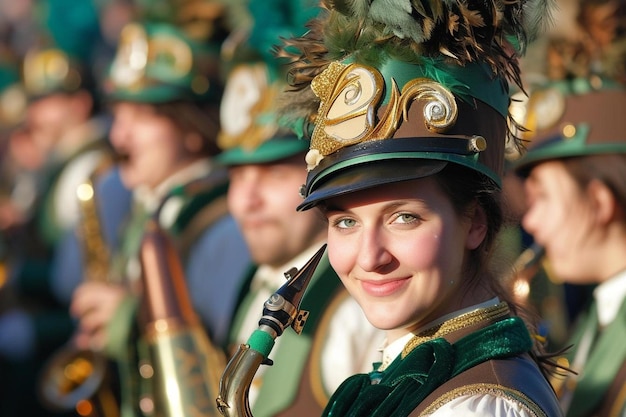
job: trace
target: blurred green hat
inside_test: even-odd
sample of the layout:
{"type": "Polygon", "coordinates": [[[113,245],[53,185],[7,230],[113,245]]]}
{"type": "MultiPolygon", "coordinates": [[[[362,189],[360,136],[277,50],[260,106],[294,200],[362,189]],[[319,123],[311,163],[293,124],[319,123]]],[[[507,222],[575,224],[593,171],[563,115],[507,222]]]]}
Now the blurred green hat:
{"type": "Polygon", "coordinates": [[[218,144],[223,151],[217,159],[225,165],[261,164],[274,162],[304,153],[309,149],[308,140],[300,140],[292,129],[281,127],[278,118],[276,101],[286,85],[285,61],[273,54],[282,36],[294,36],[302,34],[306,29],[304,23],[319,13],[316,1],[307,0],[274,2],[270,8],[263,0],[251,0],[248,6],[253,23],[250,28],[244,28],[245,33],[236,34],[241,42],[232,49],[229,63],[230,69],[220,109],[221,117],[221,131],[218,137],[218,144]]]}
{"type": "Polygon", "coordinates": [[[35,3],[34,14],[37,25],[38,42],[29,49],[24,57],[22,73],[24,88],[29,98],[33,99],[59,92],[74,92],[83,88],[95,92],[97,86],[93,71],[93,66],[100,50],[99,45],[102,40],[96,5],[90,0],[55,0],[35,3]]]}
{"type": "Polygon", "coordinates": [[[522,134],[527,143],[527,152],[513,163],[513,167],[519,174],[526,175],[535,164],[549,160],[600,154],[626,153],[626,119],[623,112],[626,107],[626,38],[622,35],[623,29],[617,24],[607,24],[606,18],[610,17],[614,22],[623,22],[626,15],[626,7],[617,0],[583,0],[578,3],[579,11],[574,27],[577,33],[564,38],[562,32],[550,38],[544,48],[547,64],[545,80],[532,84],[527,98],[518,100],[514,106],[515,118],[528,129],[522,134]],[[597,26],[602,26],[602,34],[597,33],[597,26]]]}
{"type": "Polygon", "coordinates": [[[109,71],[109,76],[105,85],[105,92],[108,99],[118,101],[130,101],[148,103],[161,103],[182,100],[186,101],[207,102],[218,101],[222,91],[219,70],[218,46],[210,43],[199,42],[189,37],[181,28],[169,23],[159,22],[155,23],[149,22],[144,23],[134,22],[124,27],[121,33],[116,55],[109,71]]]}
{"type": "Polygon", "coordinates": [[[311,26],[311,31],[303,37],[286,42],[286,48],[299,48],[301,53],[292,71],[293,89],[286,93],[285,111],[292,123],[303,123],[311,138],[310,150],[306,157],[309,173],[301,192],[304,199],[298,210],[306,210],[328,198],[385,184],[419,178],[440,172],[449,163],[459,164],[481,173],[496,185],[500,184],[508,131],[507,125],[509,97],[508,80],[519,82],[519,74],[515,53],[521,53],[536,28],[526,24],[526,9],[532,10],[532,1],[506,2],[420,0],[414,1],[328,1],[329,12],[311,26]]]}
{"type": "Polygon", "coordinates": [[[16,63],[5,59],[0,54],[0,128],[9,128],[14,126],[23,120],[26,104],[26,97],[20,79],[18,67],[16,63]]]}
{"type": "Polygon", "coordinates": [[[300,140],[292,131],[285,129],[280,129],[276,118],[275,101],[284,83],[277,82],[271,83],[267,65],[261,62],[240,64],[232,70],[227,80],[224,96],[220,108],[221,131],[218,137],[218,146],[222,149],[222,153],[218,156],[218,160],[225,165],[261,164],[281,160],[306,151],[308,147],[308,141],[300,140]]]}
{"type": "Polygon", "coordinates": [[[23,82],[26,93],[30,99],[37,99],[37,98],[60,92],[69,93],[75,92],[87,85],[92,86],[91,81],[86,80],[89,76],[85,67],[80,61],[69,55],[61,49],[55,48],[46,48],[44,49],[32,49],[28,51],[24,58],[23,65],[23,82]]]}

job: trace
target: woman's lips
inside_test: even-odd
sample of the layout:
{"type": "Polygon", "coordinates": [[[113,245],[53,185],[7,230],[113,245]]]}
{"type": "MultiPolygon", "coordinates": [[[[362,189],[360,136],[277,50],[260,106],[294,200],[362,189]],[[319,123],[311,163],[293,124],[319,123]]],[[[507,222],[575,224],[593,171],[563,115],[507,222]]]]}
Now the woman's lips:
{"type": "Polygon", "coordinates": [[[383,297],[391,295],[403,288],[409,282],[409,278],[399,278],[401,279],[383,280],[367,280],[361,281],[361,285],[364,291],[368,294],[372,296],[379,297],[383,297]]]}

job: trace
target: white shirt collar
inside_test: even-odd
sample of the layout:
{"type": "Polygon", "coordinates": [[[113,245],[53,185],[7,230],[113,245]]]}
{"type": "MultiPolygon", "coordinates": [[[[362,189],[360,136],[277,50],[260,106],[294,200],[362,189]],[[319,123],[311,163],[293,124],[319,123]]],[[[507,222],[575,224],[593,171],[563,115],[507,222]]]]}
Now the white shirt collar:
{"type": "Polygon", "coordinates": [[[611,323],[616,317],[624,299],[626,298],[626,270],[621,272],[612,278],[604,282],[595,288],[594,292],[594,296],[597,304],[599,324],[603,327],[611,323]]]}

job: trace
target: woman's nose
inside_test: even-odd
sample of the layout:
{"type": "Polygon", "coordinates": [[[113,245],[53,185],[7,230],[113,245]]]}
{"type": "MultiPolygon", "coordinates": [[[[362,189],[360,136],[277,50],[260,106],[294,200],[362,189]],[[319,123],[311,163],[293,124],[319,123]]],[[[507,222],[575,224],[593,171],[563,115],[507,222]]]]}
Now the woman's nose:
{"type": "Polygon", "coordinates": [[[358,261],[359,267],[365,271],[372,272],[376,271],[387,265],[392,261],[393,257],[387,248],[386,241],[383,234],[374,229],[375,230],[364,230],[361,239],[361,243],[358,255],[358,261]]]}

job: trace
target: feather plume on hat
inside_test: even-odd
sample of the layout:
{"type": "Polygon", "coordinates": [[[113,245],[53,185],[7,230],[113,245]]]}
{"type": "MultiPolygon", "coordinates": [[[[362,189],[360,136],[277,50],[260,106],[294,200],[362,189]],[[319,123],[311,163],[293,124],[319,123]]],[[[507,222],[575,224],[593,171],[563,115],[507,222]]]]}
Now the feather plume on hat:
{"type": "Polygon", "coordinates": [[[428,0],[327,0],[322,2],[326,10],[318,19],[309,23],[309,32],[301,38],[286,40],[280,52],[280,56],[288,56],[294,61],[290,74],[291,91],[299,93],[285,96],[284,107],[290,109],[287,113],[294,119],[314,113],[320,103],[310,91],[306,91],[312,79],[327,67],[330,62],[354,55],[357,61],[375,66],[382,59],[392,58],[435,68],[450,65],[463,65],[473,62],[485,62],[490,65],[495,77],[503,77],[522,87],[517,59],[525,50],[527,46],[550,22],[550,11],[553,5],[552,0],[488,0],[482,1],[428,0]],[[300,54],[290,53],[295,47],[300,54]]]}
{"type": "Polygon", "coordinates": [[[519,61],[527,46],[550,20],[551,0],[323,0],[323,13],[309,24],[309,32],[300,38],[285,40],[278,56],[291,58],[290,89],[281,96],[281,121],[303,136],[311,136],[311,146],[306,158],[309,174],[302,191],[305,201],[300,209],[310,208],[322,198],[380,184],[431,175],[441,170],[449,163],[457,163],[483,174],[499,187],[504,164],[504,153],[508,135],[513,146],[520,146],[520,141],[507,126],[510,82],[522,88],[519,61]],[[337,179],[347,170],[365,172],[373,164],[390,166],[400,160],[408,163],[407,172],[344,185],[350,181],[337,179]],[[328,185],[335,180],[336,186],[328,185]]]}

